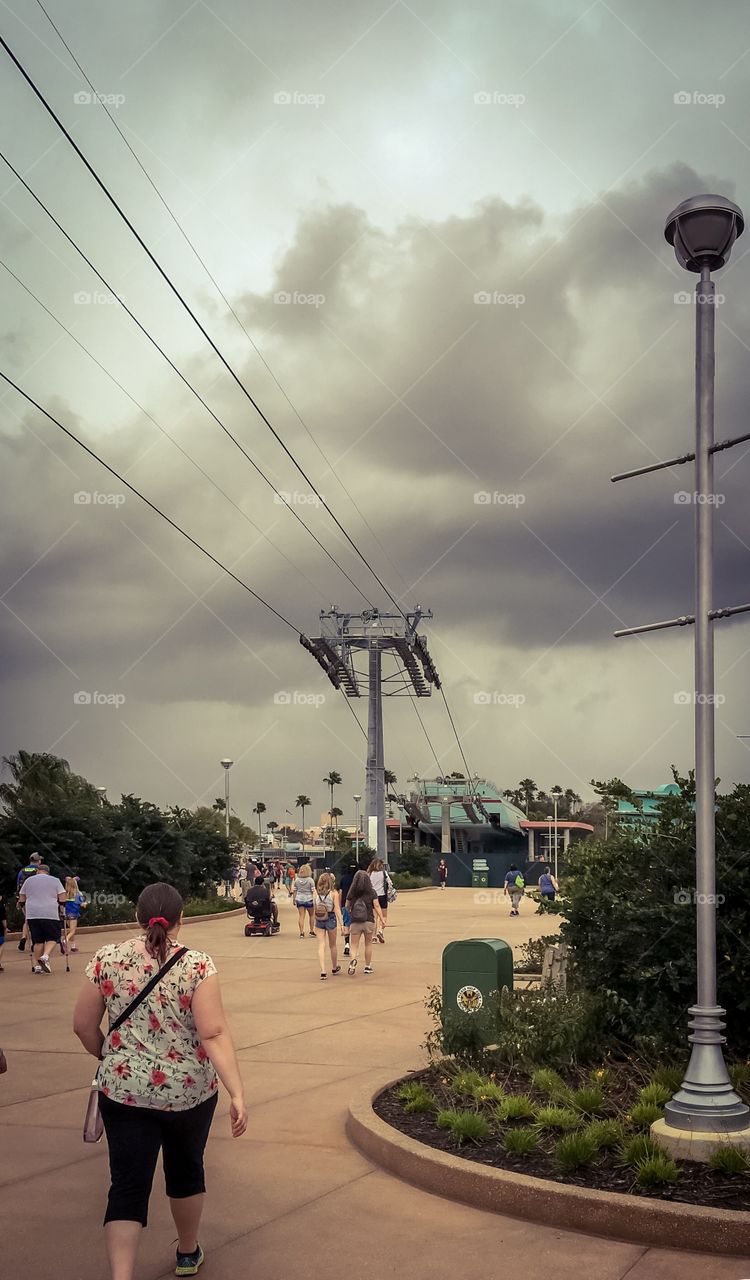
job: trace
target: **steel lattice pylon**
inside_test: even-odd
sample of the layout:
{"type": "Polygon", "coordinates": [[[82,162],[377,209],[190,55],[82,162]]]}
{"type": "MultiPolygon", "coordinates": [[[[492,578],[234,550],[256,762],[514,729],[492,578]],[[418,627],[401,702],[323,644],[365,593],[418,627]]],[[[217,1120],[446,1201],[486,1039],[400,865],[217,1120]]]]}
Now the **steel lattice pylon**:
{"type": "Polygon", "coordinates": [[[368,842],[375,847],[380,858],[386,858],[384,762],[382,696],[406,696],[429,697],[433,687],[441,688],[440,679],[428,649],[425,637],[416,633],[421,620],[430,620],[433,614],[416,606],[413,612],[387,615],[374,608],[358,613],[345,613],[334,607],[320,613],[320,635],[312,640],[303,635],[300,641],[320,664],[333,685],[351,698],[361,697],[363,685],[367,681],[368,703],[368,741],[365,792],[368,842]],[[396,672],[383,678],[383,653],[392,652],[396,660],[396,672]],[[368,661],[366,672],[357,670],[356,659],[366,652],[368,661]]]}

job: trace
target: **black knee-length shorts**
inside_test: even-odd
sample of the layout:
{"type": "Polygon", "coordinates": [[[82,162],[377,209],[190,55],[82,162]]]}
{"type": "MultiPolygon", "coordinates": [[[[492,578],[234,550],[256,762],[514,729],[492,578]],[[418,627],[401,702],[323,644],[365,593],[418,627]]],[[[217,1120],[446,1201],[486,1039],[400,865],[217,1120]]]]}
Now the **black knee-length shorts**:
{"type": "Polygon", "coordinates": [[[166,1111],[122,1104],[99,1094],[100,1109],[109,1147],[111,1183],[104,1223],[116,1220],[138,1221],[146,1227],[149,1198],[159,1153],[161,1149],[167,1197],[180,1199],[205,1192],[203,1156],[218,1099],[216,1094],[194,1108],[180,1111],[166,1111]]]}

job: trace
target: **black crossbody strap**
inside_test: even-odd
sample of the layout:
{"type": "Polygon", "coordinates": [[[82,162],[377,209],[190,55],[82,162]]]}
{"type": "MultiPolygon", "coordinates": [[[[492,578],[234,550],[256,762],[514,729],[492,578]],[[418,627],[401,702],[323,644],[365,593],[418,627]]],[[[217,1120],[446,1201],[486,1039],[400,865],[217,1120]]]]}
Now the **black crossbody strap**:
{"type": "Polygon", "coordinates": [[[109,1027],[109,1034],[118,1029],[151,992],[170,970],[188,951],[188,947],[182,947],[177,950],[157,973],[150,980],[126,1008],[109,1027]]]}

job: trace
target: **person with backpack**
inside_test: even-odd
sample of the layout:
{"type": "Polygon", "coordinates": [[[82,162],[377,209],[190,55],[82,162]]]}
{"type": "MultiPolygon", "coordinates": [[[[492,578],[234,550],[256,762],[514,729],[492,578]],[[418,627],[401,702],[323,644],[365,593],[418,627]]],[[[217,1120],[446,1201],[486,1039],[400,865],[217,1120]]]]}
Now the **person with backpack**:
{"type": "Polygon", "coordinates": [[[176,1276],[196,1275],[205,1258],[197,1236],[205,1200],[204,1151],[217,1104],[219,1079],[229,1095],[229,1131],[237,1139],[247,1130],[247,1114],[240,1068],[224,1012],[215,964],[207,954],[178,944],[184,902],[174,886],[155,882],[142,890],[135,909],[142,935],[102,946],[90,961],[74,1012],[73,1030],[89,1054],[99,1062],[95,1086],[108,1145],[111,1182],[105,1218],[105,1240],[113,1280],[132,1280],[148,1209],[153,1177],[161,1153],[170,1210],[177,1230],[176,1276]],[[107,1014],[109,1030],[105,1033],[100,1025],[107,1014]]]}
{"type": "Polygon", "coordinates": [[[307,927],[311,937],[315,937],[314,898],[315,882],[313,878],[311,865],[307,863],[300,867],[296,878],[293,884],[293,901],[298,910],[300,938],[304,938],[307,927]]]}
{"type": "Polygon", "coordinates": [[[375,935],[378,942],[385,944],[384,930],[387,924],[389,900],[389,890],[393,889],[385,862],[381,859],[375,857],[367,868],[367,873],[370,877],[373,888],[377,895],[380,908],[380,921],[375,935]]]}
{"type": "Polygon", "coordinates": [[[365,957],[364,974],[373,973],[372,958],[373,942],[376,929],[376,920],[384,927],[383,914],[378,894],[368,873],[358,869],[349,888],[346,904],[351,919],[350,934],[352,954],[348,968],[349,975],[354,977],[358,963],[360,944],[363,936],[365,941],[365,957]]]}
{"type": "Polygon", "coordinates": [[[519,916],[519,906],[525,890],[525,881],[523,876],[515,864],[512,864],[505,876],[504,893],[511,898],[511,907],[510,916],[519,916]]]}
{"type": "Polygon", "coordinates": [[[340,896],[335,887],[335,878],[331,873],[323,871],[319,876],[314,894],[314,909],[315,927],[318,938],[318,950],[321,980],[326,980],[326,937],[330,954],[332,975],[338,974],[342,967],[338,964],[337,945],[337,935],[339,931],[343,934],[344,929],[341,911],[340,896]]]}
{"type": "Polygon", "coordinates": [[[542,901],[554,902],[559,888],[557,879],[551,872],[550,866],[545,866],[539,880],[539,888],[542,901]]]}

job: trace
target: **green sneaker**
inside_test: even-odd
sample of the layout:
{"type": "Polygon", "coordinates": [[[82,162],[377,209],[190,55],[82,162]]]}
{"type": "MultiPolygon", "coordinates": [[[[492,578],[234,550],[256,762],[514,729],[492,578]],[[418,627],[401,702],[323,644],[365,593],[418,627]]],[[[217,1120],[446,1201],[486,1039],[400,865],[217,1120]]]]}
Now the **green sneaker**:
{"type": "Polygon", "coordinates": [[[184,1254],[177,1251],[176,1256],[175,1276],[191,1276],[196,1274],[203,1263],[205,1258],[204,1252],[199,1244],[196,1250],[193,1254],[184,1254]]]}

